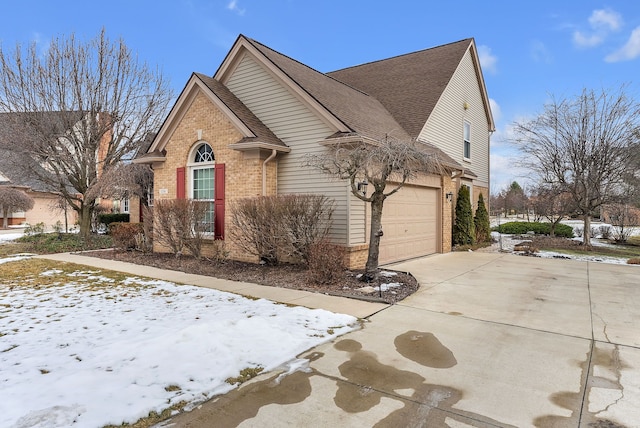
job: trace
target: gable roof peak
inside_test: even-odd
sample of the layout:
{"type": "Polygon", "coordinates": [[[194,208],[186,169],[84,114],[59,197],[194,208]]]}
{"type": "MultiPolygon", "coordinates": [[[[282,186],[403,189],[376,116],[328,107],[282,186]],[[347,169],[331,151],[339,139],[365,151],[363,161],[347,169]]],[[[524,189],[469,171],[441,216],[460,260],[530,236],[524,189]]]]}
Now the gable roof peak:
{"type": "Polygon", "coordinates": [[[356,65],[346,67],[332,72],[328,72],[328,74],[351,69],[364,66],[372,65],[378,63],[400,59],[411,56],[430,52],[431,51],[443,49],[447,49],[450,47],[457,45],[463,45],[467,46],[474,43],[474,38],[461,39],[461,40],[440,45],[432,47],[421,49],[417,51],[409,52],[389,57],[371,61],[356,65]]]}

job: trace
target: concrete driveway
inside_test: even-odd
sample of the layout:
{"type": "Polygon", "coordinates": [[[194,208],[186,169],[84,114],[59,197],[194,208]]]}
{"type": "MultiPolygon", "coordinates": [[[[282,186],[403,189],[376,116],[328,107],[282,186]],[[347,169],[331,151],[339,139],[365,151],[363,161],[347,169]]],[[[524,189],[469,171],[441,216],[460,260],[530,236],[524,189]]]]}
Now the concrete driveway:
{"type": "Polygon", "coordinates": [[[355,427],[640,427],[640,267],[533,258],[493,253],[449,253],[394,265],[393,269],[413,272],[421,284],[420,290],[412,296],[369,317],[363,328],[301,355],[302,369],[286,376],[274,372],[257,377],[236,390],[161,425],[181,427],[239,426],[243,427],[316,426],[355,427]]]}

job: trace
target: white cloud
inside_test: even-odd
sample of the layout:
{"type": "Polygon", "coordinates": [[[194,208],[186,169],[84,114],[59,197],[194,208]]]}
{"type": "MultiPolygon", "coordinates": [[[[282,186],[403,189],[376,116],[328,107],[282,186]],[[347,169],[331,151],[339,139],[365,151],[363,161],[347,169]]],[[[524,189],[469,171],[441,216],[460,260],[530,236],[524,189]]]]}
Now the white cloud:
{"type": "Polygon", "coordinates": [[[498,58],[491,53],[491,49],[485,45],[478,45],[478,53],[481,65],[483,69],[488,71],[494,74],[497,72],[497,64],[498,58]]]}
{"type": "Polygon", "coordinates": [[[544,43],[538,40],[536,40],[531,43],[530,51],[532,57],[535,62],[548,63],[552,63],[552,58],[550,53],[546,47],[544,43]]]}
{"type": "Polygon", "coordinates": [[[589,19],[590,24],[594,29],[601,28],[605,28],[609,30],[615,31],[619,30],[622,25],[622,18],[620,14],[612,10],[606,10],[603,9],[599,10],[594,10],[591,15],[589,19]]]}
{"type": "Polygon", "coordinates": [[[516,151],[504,151],[500,153],[493,151],[490,156],[491,176],[491,193],[497,192],[509,186],[513,181],[517,181],[522,186],[526,186],[532,183],[530,176],[530,172],[522,167],[518,166],[519,153],[516,151]]]}
{"type": "Polygon", "coordinates": [[[617,31],[621,28],[623,21],[620,14],[610,9],[598,9],[593,11],[588,20],[591,32],[586,32],[578,30],[573,32],[573,41],[576,46],[583,48],[589,48],[597,46],[603,43],[610,32],[617,31]]]}
{"type": "Polygon", "coordinates": [[[239,15],[241,16],[245,14],[246,9],[238,7],[238,1],[236,0],[232,0],[227,4],[227,9],[235,12],[239,15]]]}
{"type": "Polygon", "coordinates": [[[580,31],[575,31],[573,34],[573,41],[578,47],[582,47],[586,48],[593,47],[600,45],[604,40],[604,36],[599,34],[593,34],[589,35],[585,34],[580,31]]]}
{"type": "Polygon", "coordinates": [[[615,62],[628,60],[632,60],[640,56],[640,27],[636,27],[632,32],[630,37],[626,44],[616,51],[606,57],[604,61],[611,62],[615,62]]]}

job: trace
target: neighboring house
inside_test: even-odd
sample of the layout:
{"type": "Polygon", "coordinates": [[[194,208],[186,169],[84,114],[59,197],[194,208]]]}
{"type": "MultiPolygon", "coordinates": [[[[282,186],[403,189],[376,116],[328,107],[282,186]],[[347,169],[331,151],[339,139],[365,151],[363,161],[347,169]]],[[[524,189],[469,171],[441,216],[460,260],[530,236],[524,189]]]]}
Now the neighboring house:
{"type": "MultiPolygon", "coordinates": [[[[24,158],[18,162],[12,153],[0,148],[0,185],[7,185],[23,191],[34,200],[34,207],[26,212],[17,212],[9,213],[9,226],[44,223],[48,230],[57,224],[64,228],[66,223],[71,228],[76,222],[76,213],[70,208],[65,209],[65,205],[56,192],[49,191],[40,183],[25,175],[23,167],[24,163],[30,161],[30,158],[24,158]]],[[[4,215],[0,212],[0,218],[4,215]]]]}
{"type": "Polygon", "coordinates": [[[48,231],[58,224],[64,229],[65,225],[71,227],[76,223],[77,219],[75,211],[66,205],[55,190],[48,187],[27,171],[39,169],[41,174],[47,173],[34,159],[27,155],[10,149],[11,145],[28,141],[30,134],[27,128],[16,125],[17,113],[0,113],[0,184],[11,186],[23,191],[34,200],[34,207],[26,212],[14,212],[9,214],[9,225],[19,225],[44,223],[48,231]]]}
{"type": "Polygon", "coordinates": [[[458,186],[469,185],[474,203],[481,192],[488,201],[489,181],[489,141],[494,125],[474,39],[467,39],[442,46],[328,73],[321,73],[258,42],[240,35],[213,77],[193,73],[146,155],[134,161],[153,164],[155,199],[189,198],[213,200],[215,209],[215,238],[225,240],[233,258],[247,258],[235,249],[226,232],[234,201],[244,197],[293,193],[323,193],[336,202],[331,239],[349,249],[349,265],[356,267],[364,265],[368,247],[369,205],[352,196],[348,184],[302,164],[307,153],[324,153],[332,144],[379,140],[388,135],[401,140],[417,140],[439,157],[452,173],[423,176],[386,200],[383,213],[383,234],[380,250],[380,262],[385,263],[450,250],[453,207],[458,186]]]}

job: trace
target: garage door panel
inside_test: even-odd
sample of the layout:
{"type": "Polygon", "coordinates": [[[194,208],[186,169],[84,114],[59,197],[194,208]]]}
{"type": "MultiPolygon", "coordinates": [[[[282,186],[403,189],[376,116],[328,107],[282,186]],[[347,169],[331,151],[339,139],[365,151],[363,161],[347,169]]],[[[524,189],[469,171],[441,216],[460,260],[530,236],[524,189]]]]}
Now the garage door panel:
{"type": "Polygon", "coordinates": [[[405,186],[397,193],[386,200],[384,205],[382,222],[384,234],[381,239],[380,250],[380,262],[385,263],[432,254],[437,251],[437,228],[438,224],[437,209],[437,189],[412,186],[405,186]]]}

